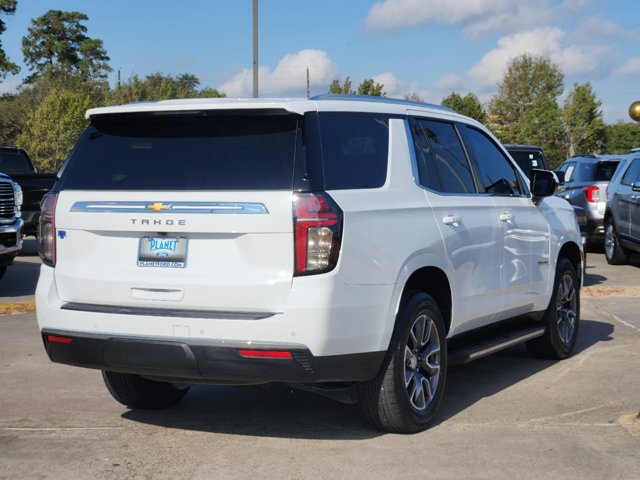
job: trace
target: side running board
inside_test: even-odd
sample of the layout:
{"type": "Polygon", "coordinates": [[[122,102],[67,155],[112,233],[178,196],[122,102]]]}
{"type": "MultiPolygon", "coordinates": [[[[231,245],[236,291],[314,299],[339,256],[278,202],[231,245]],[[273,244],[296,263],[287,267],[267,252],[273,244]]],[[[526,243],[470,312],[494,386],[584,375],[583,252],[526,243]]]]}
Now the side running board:
{"type": "Polygon", "coordinates": [[[542,336],[545,331],[544,327],[538,326],[504,332],[496,337],[483,340],[481,343],[462,346],[449,351],[448,359],[449,365],[454,365],[467,363],[523,342],[542,336]]]}

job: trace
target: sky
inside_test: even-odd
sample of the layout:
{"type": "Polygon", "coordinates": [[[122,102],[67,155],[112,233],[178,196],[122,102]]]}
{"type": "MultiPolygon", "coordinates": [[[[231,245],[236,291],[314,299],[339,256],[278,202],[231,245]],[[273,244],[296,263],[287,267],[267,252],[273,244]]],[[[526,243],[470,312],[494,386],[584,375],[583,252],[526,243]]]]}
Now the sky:
{"type": "MultiPolygon", "coordinates": [[[[309,67],[312,96],[327,93],[330,81],[351,76],[354,86],[367,77],[383,84],[387,96],[403,98],[405,94],[417,93],[427,102],[439,104],[452,90],[462,94],[473,91],[485,105],[494,94],[510,60],[523,53],[548,56],[565,72],[565,96],[576,82],[590,82],[601,103],[606,123],[629,122],[628,106],[640,98],[640,1],[632,0],[259,0],[259,88],[261,97],[306,97],[306,71],[309,67]]],[[[252,96],[252,0],[33,0],[18,0],[16,14],[3,17],[7,29],[0,37],[4,51],[11,60],[22,67],[20,74],[1,80],[0,93],[15,91],[29,71],[22,59],[21,42],[33,19],[52,9],[82,12],[89,16],[87,36],[103,40],[113,70],[108,80],[114,85],[118,69],[123,81],[135,74],[142,77],[155,72],[176,75],[183,73],[195,74],[203,86],[217,88],[231,97],[252,96]]]]}

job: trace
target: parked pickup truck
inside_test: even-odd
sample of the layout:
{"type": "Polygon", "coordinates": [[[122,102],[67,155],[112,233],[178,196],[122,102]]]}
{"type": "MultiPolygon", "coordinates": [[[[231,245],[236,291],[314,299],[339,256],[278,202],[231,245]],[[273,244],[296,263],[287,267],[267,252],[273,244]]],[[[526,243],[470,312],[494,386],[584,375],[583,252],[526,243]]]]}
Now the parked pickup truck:
{"type": "Polygon", "coordinates": [[[12,264],[14,259],[20,251],[22,246],[22,232],[23,222],[21,215],[20,207],[22,202],[22,193],[19,185],[6,175],[0,173],[0,278],[2,278],[8,266],[12,264]]]}
{"type": "Polygon", "coordinates": [[[20,185],[23,193],[22,217],[24,222],[23,231],[24,235],[36,235],[40,210],[40,203],[43,197],[53,186],[57,179],[57,174],[37,173],[33,164],[26,151],[19,148],[4,146],[0,146],[0,172],[11,176],[12,180],[20,185]]]}

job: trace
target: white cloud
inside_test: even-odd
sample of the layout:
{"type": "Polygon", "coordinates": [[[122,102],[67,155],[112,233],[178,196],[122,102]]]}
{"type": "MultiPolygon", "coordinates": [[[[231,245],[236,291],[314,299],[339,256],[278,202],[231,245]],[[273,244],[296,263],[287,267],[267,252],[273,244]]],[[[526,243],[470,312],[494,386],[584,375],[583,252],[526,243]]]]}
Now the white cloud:
{"type": "MultiPolygon", "coordinates": [[[[311,89],[322,88],[325,93],[329,84],[336,77],[338,69],[327,53],[321,50],[307,49],[285,55],[273,69],[268,66],[260,66],[259,71],[259,90],[260,96],[285,96],[289,95],[302,97],[306,96],[306,69],[309,68],[311,89]]],[[[252,95],[252,69],[244,69],[219,86],[219,90],[223,92],[230,97],[247,97],[252,95]]]]}
{"type": "Polygon", "coordinates": [[[387,72],[380,74],[373,77],[374,82],[381,84],[384,86],[383,90],[388,97],[397,98],[404,98],[405,94],[410,94],[415,92],[417,85],[415,82],[407,82],[398,78],[391,72],[387,72]]]}
{"type": "Polygon", "coordinates": [[[536,2],[525,2],[518,0],[457,0],[453,2],[449,0],[384,0],[373,5],[364,23],[372,30],[381,30],[394,31],[432,22],[442,23],[446,25],[461,24],[466,35],[474,39],[496,33],[505,33],[524,29],[551,21],[553,13],[548,0],[540,0],[536,2]]]}
{"type": "Polygon", "coordinates": [[[502,79],[508,63],[518,56],[527,53],[534,56],[547,56],[562,69],[568,76],[589,74],[593,77],[603,76],[604,72],[610,71],[612,62],[615,56],[612,48],[604,45],[564,45],[565,34],[562,30],[552,27],[546,27],[517,33],[498,39],[498,47],[486,53],[478,63],[468,70],[466,75],[480,86],[494,86],[502,79]]]}
{"type": "Polygon", "coordinates": [[[640,57],[635,57],[628,60],[619,68],[614,72],[618,75],[624,76],[629,75],[636,75],[640,74],[640,57]]]}

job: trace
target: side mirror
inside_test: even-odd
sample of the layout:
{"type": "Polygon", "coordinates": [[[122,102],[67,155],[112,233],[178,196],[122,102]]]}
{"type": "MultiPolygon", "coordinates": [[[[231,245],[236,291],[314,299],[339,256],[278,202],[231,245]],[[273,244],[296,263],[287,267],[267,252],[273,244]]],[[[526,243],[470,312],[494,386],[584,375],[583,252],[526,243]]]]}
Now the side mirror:
{"type": "Polygon", "coordinates": [[[548,170],[532,169],[531,176],[530,189],[533,196],[539,198],[551,196],[555,193],[558,187],[559,183],[556,173],[548,170]]]}
{"type": "Polygon", "coordinates": [[[554,172],[556,175],[557,176],[559,185],[563,185],[566,183],[565,180],[565,172],[563,171],[554,171],[554,172]]]}

